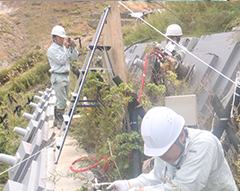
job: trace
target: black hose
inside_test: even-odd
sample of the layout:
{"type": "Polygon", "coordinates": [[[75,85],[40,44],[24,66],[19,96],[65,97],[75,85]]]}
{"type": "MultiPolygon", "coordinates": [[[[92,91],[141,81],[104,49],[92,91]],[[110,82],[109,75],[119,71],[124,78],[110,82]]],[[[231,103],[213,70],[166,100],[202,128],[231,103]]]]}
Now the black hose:
{"type": "Polygon", "coordinates": [[[141,43],[147,40],[151,39],[151,37],[147,37],[149,38],[146,38],[142,40],[136,42],[128,46],[124,51],[124,52],[134,45],[140,43],[141,43]]]}

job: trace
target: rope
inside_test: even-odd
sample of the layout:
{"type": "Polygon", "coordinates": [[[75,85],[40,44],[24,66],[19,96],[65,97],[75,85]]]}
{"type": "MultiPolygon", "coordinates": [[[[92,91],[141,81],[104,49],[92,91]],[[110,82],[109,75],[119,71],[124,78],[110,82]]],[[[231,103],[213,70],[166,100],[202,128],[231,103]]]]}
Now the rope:
{"type": "Polygon", "coordinates": [[[48,145],[37,152],[31,155],[25,159],[20,162],[16,164],[4,171],[0,173],[0,176],[5,173],[11,170],[17,166],[21,164],[26,161],[32,157],[33,157],[45,149],[49,148],[50,147],[55,144],[55,140],[54,142],[48,145]]]}
{"type": "MultiPolygon", "coordinates": [[[[186,52],[204,64],[208,67],[215,71],[216,72],[220,75],[224,77],[226,79],[239,87],[236,82],[231,79],[220,72],[216,69],[211,66],[207,63],[202,60],[187,50],[186,51],[186,52]]],[[[142,18],[139,15],[138,17],[139,19],[146,24],[152,28],[166,38],[177,46],[181,48],[182,48],[179,44],[175,42],[160,31],[156,28],[150,24],[142,18]]],[[[132,13],[134,13],[134,12],[120,1],[117,2],[120,4],[125,8],[132,13]]]]}

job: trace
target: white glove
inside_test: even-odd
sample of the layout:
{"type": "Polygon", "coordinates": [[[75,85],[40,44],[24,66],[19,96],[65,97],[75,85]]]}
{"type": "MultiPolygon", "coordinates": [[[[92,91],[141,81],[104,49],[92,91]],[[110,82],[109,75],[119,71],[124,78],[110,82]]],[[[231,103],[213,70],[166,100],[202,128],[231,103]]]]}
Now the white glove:
{"type": "Polygon", "coordinates": [[[129,188],[127,180],[118,180],[116,181],[115,181],[107,187],[107,190],[124,191],[127,191],[131,188],[129,188]]]}
{"type": "Polygon", "coordinates": [[[134,187],[128,190],[129,191],[140,191],[140,187],[136,186],[137,187],[134,187]]]}

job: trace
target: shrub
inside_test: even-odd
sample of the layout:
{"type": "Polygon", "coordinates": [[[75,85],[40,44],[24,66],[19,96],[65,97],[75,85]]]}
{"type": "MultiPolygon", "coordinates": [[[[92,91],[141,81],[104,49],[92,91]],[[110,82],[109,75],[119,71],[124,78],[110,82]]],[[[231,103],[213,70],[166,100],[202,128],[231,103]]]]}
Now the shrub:
{"type": "MultiPolygon", "coordinates": [[[[87,96],[88,100],[98,100],[95,104],[99,104],[99,107],[81,107],[77,110],[81,113],[81,118],[78,120],[73,120],[72,126],[74,126],[71,131],[73,136],[77,139],[80,146],[89,152],[93,153],[99,158],[103,158],[109,154],[108,141],[112,142],[112,147],[115,148],[118,140],[119,144],[114,155],[118,156],[118,160],[121,164],[119,168],[122,173],[126,176],[128,174],[123,172],[127,172],[130,167],[125,165],[128,164],[129,157],[130,156],[126,157],[130,152],[125,150],[128,149],[136,148],[136,142],[133,140],[139,140],[140,135],[136,132],[128,134],[129,128],[124,127],[122,121],[125,115],[124,106],[126,106],[131,99],[130,94],[132,87],[128,84],[121,84],[117,87],[115,86],[110,88],[106,81],[102,79],[106,79],[106,74],[101,73],[97,72],[91,72],[88,76],[84,85],[82,95],[87,96]],[[124,141],[119,140],[121,137],[125,137],[124,141]],[[127,134],[122,134],[124,132],[127,134]]],[[[114,168],[109,167],[111,173],[114,168]]],[[[110,177],[113,176],[114,179],[113,173],[110,177]]]]}

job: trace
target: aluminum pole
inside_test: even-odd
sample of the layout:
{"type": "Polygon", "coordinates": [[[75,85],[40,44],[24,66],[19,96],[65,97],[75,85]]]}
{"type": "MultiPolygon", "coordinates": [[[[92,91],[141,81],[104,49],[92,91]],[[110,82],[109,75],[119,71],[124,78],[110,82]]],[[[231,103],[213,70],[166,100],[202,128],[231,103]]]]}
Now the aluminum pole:
{"type": "Polygon", "coordinates": [[[86,78],[89,68],[91,62],[96,48],[104,25],[109,11],[110,10],[110,6],[109,6],[104,10],[105,12],[104,18],[99,31],[97,37],[96,41],[93,48],[87,65],[82,81],[76,98],[74,104],[70,117],[70,118],[67,125],[66,129],[61,146],[59,150],[59,152],[57,158],[55,162],[55,164],[57,164],[60,157],[61,152],[66,139],[67,134],[69,129],[69,127],[71,123],[75,109],[77,105],[78,101],[80,95],[86,78]]]}

